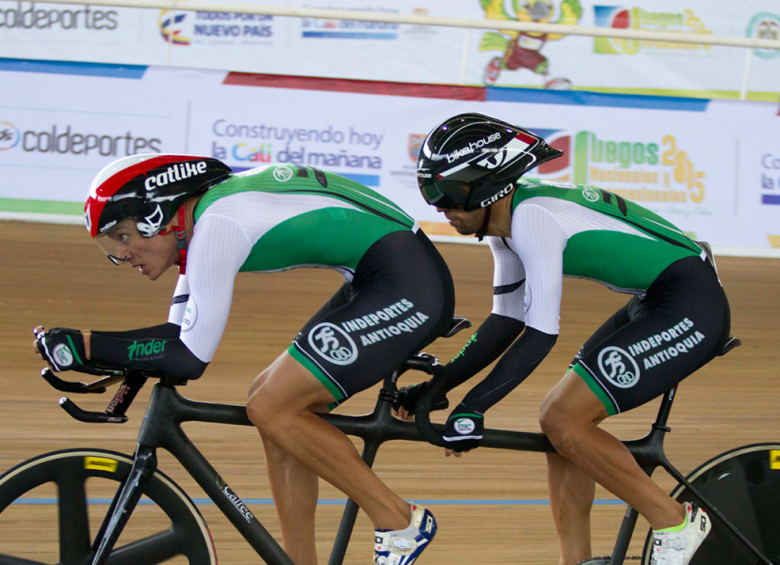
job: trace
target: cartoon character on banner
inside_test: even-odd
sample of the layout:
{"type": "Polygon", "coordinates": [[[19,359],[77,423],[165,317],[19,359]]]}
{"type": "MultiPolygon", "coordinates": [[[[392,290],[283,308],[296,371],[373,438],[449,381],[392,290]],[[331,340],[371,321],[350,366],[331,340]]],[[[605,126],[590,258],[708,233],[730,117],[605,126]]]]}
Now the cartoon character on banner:
{"type": "MultiPolygon", "coordinates": [[[[496,82],[502,70],[515,71],[521,69],[527,69],[544,79],[544,87],[548,89],[571,89],[571,81],[562,77],[549,77],[549,60],[540,52],[547,41],[561,40],[565,35],[534,32],[502,31],[504,32],[485,32],[480,43],[480,51],[504,51],[503,55],[492,58],[485,71],[484,83],[490,85],[496,82]]],[[[550,23],[554,13],[553,0],[511,0],[515,16],[510,15],[505,8],[503,0],[480,0],[487,19],[542,23],[550,23]]],[[[582,15],[582,8],[579,0],[564,0],[560,3],[559,18],[553,23],[564,25],[577,25],[582,15]]]]}

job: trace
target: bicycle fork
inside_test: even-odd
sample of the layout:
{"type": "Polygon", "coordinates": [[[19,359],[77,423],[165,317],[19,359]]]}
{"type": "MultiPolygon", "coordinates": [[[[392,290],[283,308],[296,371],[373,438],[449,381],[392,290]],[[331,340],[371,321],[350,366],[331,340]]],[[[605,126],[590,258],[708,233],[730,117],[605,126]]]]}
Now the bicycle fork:
{"type": "Polygon", "coordinates": [[[129,519],[143,492],[153,475],[157,466],[156,452],[154,448],[139,445],[136,451],[133,464],[130,473],[117,492],[106,516],[95,538],[92,548],[94,555],[91,565],[103,565],[106,561],[129,519]]]}

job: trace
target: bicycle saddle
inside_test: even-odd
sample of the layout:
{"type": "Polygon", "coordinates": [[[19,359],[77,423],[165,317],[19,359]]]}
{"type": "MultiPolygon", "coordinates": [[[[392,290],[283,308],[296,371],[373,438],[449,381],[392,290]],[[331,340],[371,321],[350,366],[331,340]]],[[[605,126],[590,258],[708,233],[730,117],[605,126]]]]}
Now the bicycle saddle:
{"type": "Polygon", "coordinates": [[[722,356],[726,354],[738,346],[742,345],[741,340],[732,335],[730,335],[727,341],[716,355],[717,356],[722,356]]]}

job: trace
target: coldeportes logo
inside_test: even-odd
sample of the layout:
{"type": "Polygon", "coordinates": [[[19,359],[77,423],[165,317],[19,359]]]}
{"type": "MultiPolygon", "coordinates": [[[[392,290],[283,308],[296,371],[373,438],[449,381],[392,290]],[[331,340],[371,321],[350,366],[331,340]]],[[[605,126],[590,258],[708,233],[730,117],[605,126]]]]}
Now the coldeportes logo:
{"type": "MultiPolygon", "coordinates": [[[[756,15],[750,20],[747,31],[747,37],[752,38],[772,40],[777,41],[780,37],[780,16],[776,14],[763,12],[756,15]]],[[[780,56],[780,50],[768,49],[756,49],[754,52],[756,56],[766,59],[773,59],[780,56]]]]}
{"type": "Polygon", "coordinates": [[[46,9],[36,6],[35,2],[18,2],[15,8],[0,9],[0,28],[47,30],[114,30],[118,28],[118,13],[113,10],[104,11],[95,9],[87,5],[80,9],[60,9],[47,7],[46,9]]]}
{"type": "MultiPolygon", "coordinates": [[[[596,26],[617,29],[626,29],[690,33],[697,34],[708,34],[712,33],[695,14],[692,10],[685,10],[681,13],[665,12],[650,12],[638,7],[594,6],[596,26]]],[[[599,54],[611,54],[634,55],[645,49],[701,51],[710,49],[709,45],[616,38],[594,38],[594,53],[599,54]]]]}
{"type": "Polygon", "coordinates": [[[53,153],[78,155],[127,156],[145,152],[160,152],[161,139],[155,138],[149,138],[136,136],[130,131],[118,135],[95,133],[84,133],[71,126],[52,125],[50,129],[42,130],[29,129],[20,133],[19,129],[9,122],[0,122],[0,150],[9,150],[19,145],[23,151],[31,153],[53,153]]]}
{"type": "Polygon", "coordinates": [[[21,136],[19,131],[11,122],[0,122],[0,151],[3,151],[11,149],[20,143],[21,136]]]}

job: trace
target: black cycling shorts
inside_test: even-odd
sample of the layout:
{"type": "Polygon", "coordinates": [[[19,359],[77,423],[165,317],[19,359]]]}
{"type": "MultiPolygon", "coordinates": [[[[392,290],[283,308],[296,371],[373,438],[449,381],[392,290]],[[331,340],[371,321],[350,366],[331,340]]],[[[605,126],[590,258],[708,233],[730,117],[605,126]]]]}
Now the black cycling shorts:
{"type": "Polygon", "coordinates": [[[637,407],[663,394],[718,354],[729,339],[730,315],[728,301],[712,266],[698,257],[689,257],[675,261],[661,273],[648,290],[644,298],[634,297],[599,328],[587,341],[572,362],[571,368],[580,375],[612,415],[637,407]]]}
{"type": "Polygon", "coordinates": [[[373,244],[359,262],[352,282],[344,284],[323,308],[312,317],[295,338],[288,352],[326,386],[338,403],[382,380],[400,367],[403,362],[439,337],[450,325],[454,312],[454,287],[450,273],[443,259],[421,230],[394,232],[383,237],[373,244]]]}

